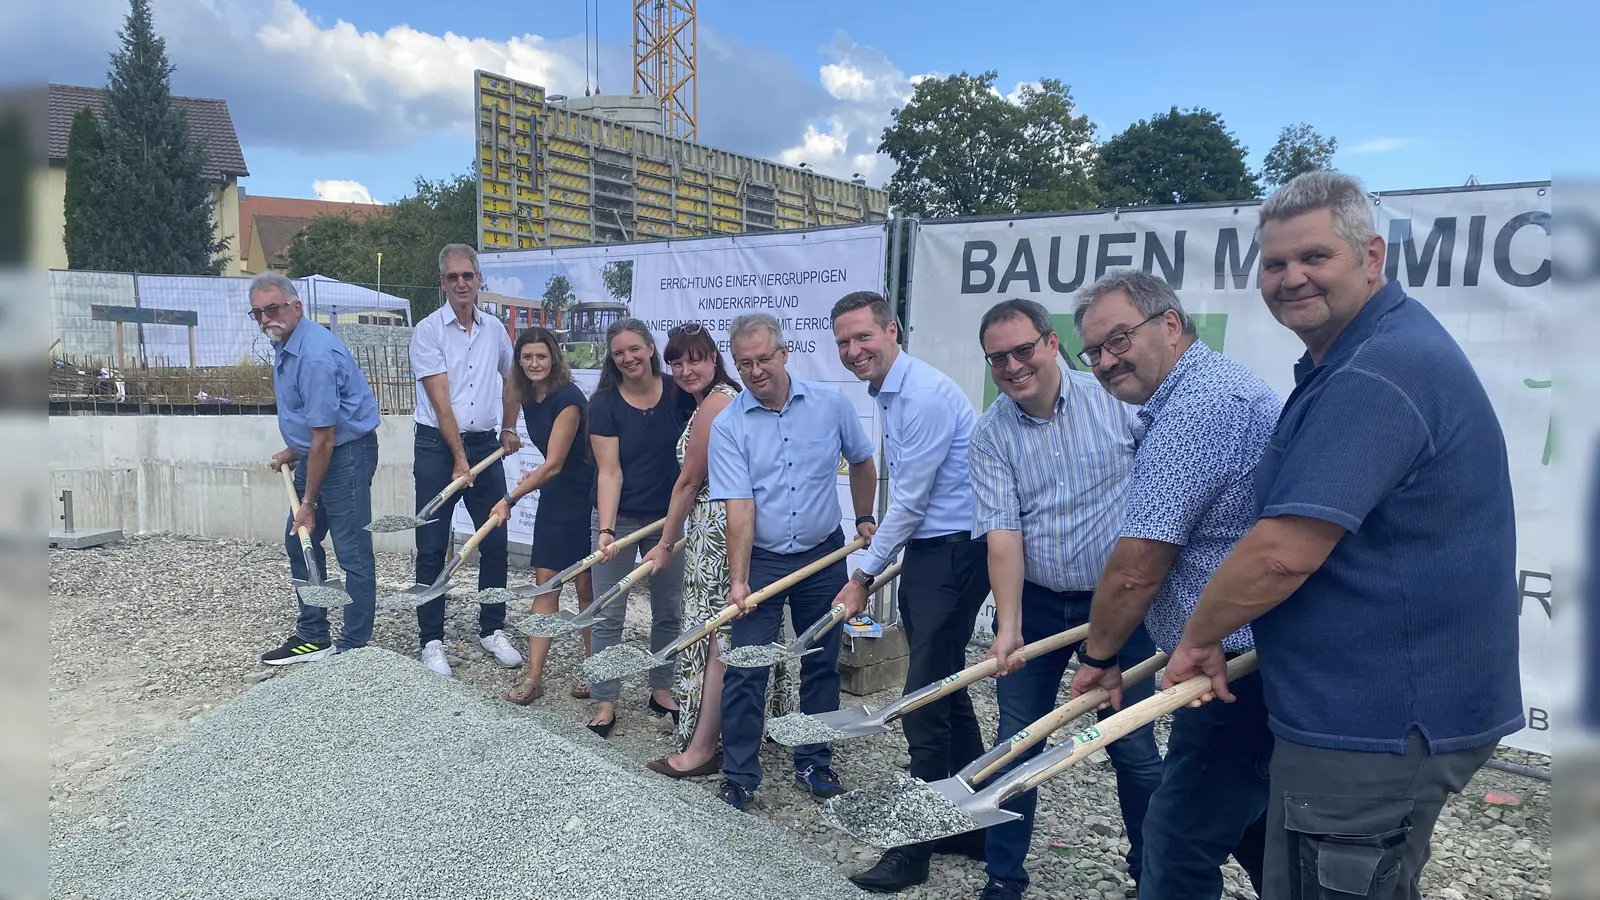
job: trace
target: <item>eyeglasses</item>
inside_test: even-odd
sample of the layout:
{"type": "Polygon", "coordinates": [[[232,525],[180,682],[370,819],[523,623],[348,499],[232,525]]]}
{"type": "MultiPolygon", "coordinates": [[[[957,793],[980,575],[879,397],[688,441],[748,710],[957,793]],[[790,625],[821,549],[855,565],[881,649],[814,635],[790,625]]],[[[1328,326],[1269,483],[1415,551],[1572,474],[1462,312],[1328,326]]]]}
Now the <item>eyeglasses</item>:
{"type": "Polygon", "coordinates": [[[752,359],[736,360],[736,369],[742,373],[748,373],[758,368],[764,369],[768,367],[781,355],[787,352],[787,347],[782,347],[766,355],[752,359]]]}
{"type": "Polygon", "coordinates": [[[448,273],[443,276],[443,280],[447,283],[453,284],[459,282],[471,283],[477,280],[479,274],[470,270],[465,272],[454,272],[448,273]]]}
{"type": "Polygon", "coordinates": [[[994,353],[986,354],[984,358],[991,368],[999,368],[1006,365],[1008,358],[1014,359],[1019,362],[1025,362],[1032,358],[1039,344],[1052,332],[1048,332],[1027,343],[1007,350],[994,353]]]}
{"type": "Polygon", "coordinates": [[[669,339],[677,336],[681,334],[688,335],[696,335],[705,333],[706,329],[699,322],[688,322],[673,327],[668,330],[668,335],[669,339]]]}
{"type": "Polygon", "coordinates": [[[1137,325],[1109,336],[1100,343],[1083,349],[1076,355],[1084,364],[1091,367],[1098,365],[1103,350],[1119,356],[1131,348],[1131,334],[1145,324],[1165,316],[1165,310],[1147,318],[1137,325]]]}
{"type": "Polygon", "coordinates": [[[246,313],[249,317],[258,323],[265,318],[276,320],[283,310],[287,309],[294,303],[299,301],[291,301],[290,303],[284,304],[273,304],[260,309],[252,308],[246,313]]]}

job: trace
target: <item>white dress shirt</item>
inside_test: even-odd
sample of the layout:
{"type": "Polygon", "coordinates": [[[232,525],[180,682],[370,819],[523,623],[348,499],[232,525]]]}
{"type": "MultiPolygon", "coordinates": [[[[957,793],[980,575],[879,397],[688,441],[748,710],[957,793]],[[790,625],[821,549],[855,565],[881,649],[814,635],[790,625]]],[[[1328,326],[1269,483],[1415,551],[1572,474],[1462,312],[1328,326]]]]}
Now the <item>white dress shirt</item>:
{"type": "Polygon", "coordinates": [[[474,309],[474,325],[470,333],[457,321],[454,310],[446,303],[415,326],[410,349],[410,357],[416,384],[415,422],[438,428],[438,418],[422,384],[422,378],[443,373],[447,375],[451,406],[460,432],[499,432],[503,426],[503,390],[514,365],[512,344],[504,324],[481,309],[474,309]]]}

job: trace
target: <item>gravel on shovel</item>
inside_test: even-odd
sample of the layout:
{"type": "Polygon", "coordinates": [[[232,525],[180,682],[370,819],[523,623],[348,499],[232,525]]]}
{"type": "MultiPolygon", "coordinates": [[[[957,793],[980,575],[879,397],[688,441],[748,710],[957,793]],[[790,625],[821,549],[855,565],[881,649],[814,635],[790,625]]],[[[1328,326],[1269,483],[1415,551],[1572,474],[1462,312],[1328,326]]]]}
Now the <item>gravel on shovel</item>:
{"type": "Polygon", "coordinates": [[[773,740],[785,746],[800,746],[812,744],[826,743],[849,736],[835,729],[813,716],[800,712],[795,712],[771,719],[767,723],[767,735],[773,740]]]}
{"type": "Polygon", "coordinates": [[[793,657],[785,648],[765,643],[765,645],[752,645],[734,648],[722,655],[724,663],[729,666],[745,668],[758,668],[769,667],[793,657]]]}
{"type": "Polygon", "coordinates": [[[300,600],[310,606],[326,608],[333,608],[345,606],[352,602],[352,598],[344,591],[328,587],[304,584],[297,587],[297,594],[300,600]]]}
{"type": "Polygon", "coordinates": [[[592,683],[604,682],[623,678],[652,668],[652,655],[638,648],[628,644],[617,644],[586,659],[581,668],[584,677],[592,683]]]}
{"type": "Polygon", "coordinates": [[[391,900],[453,896],[498,900],[595,900],[702,897],[712,884],[718,896],[786,900],[838,900],[863,896],[793,832],[731,809],[704,789],[655,777],[607,752],[599,741],[546,715],[494,704],[464,684],[432,675],[410,658],[374,647],[339,654],[254,686],[195,725],[96,799],[91,815],[52,827],[50,869],[52,897],[121,900],[151,898],[381,897],[391,900]]]}
{"type": "Polygon", "coordinates": [[[873,788],[861,789],[833,798],[823,805],[820,814],[823,824],[845,831],[865,843],[885,849],[933,840],[979,828],[974,820],[945,796],[928,788],[925,782],[904,773],[896,773],[890,783],[873,788]]]}
{"type": "Polygon", "coordinates": [[[558,637],[576,629],[570,624],[572,616],[557,614],[533,614],[524,618],[518,623],[517,628],[522,634],[532,637],[558,637]]]}
{"type": "Polygon", "coordinates": [[[413,515],[385,515],[375,519],[367,525],[367,530],[374,533],[389,533],[415,529],[419,523],[419,519],[413,515]]]}
{"type": "Polygon", "coordinates": [[[475,599],[478,604],[501,604],[513,602],[520,599],[516,592],[506,588],[500,587],[483,589],[479,591],[475,599]]]}

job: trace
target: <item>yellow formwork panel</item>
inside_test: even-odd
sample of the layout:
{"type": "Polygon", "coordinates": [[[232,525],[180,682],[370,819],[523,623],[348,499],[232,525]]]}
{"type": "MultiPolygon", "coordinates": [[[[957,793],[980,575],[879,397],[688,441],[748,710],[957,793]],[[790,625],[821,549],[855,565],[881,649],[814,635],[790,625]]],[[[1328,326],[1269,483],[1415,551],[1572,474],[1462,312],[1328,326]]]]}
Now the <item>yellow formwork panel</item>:
{"type": "Polygon", "coordinates": [[[704,173],[686,167],[680,170],[680,178],[683,183],[704,186],[709,184],[709,177],[704,173]]]}
{"type": "Polygon", "coordinates": [[[718,175],[712,178],[712,186],[723,191],[737,192],[739,183],[736,179],[718,175]]]}
{"type": "Polygon", "coordinates": [[[672,236],[672,229],[670,223],[647,220],[640,220],[636,225],[636,231],[640,234],[646,234],[660,236],[672,236]]]}
{"type": "Polygon", "coordinates": [[[681,225],[685,225],[697,227],[704,229],[708,224],[707,218],[702,215],[693,215],[689,213],[680,211],[676,217],[676,221],[681,225]]]}
{"type": "Polygon", "coordinates": [[[558,237],[581,238],[588,239],[591,235],[591,227],[586,223],[579,223],[556,220],[550,220],[548,227],[548,233],[552,239],[558,237]]]}
{"type": "Polygon", "coordinates": [[[671,208],[671,196],[666,193],[645,189],[641,186],[635,190],[636,201],[640,204],[649,204],[671,208]]]}
{"type": "Polygon", "coordinates": [[[740,208],[717,205],[713,205],[712,209],[712,213],[714,217],[735,221],[739,221],[743,218],[740,208]]]}
{"type": "Polygon", "coordinates": [[[587,179],[589,174],[589,165],[588,161],[555,156],[551,156],[547,158],[550,172],[565,172],[578,175],[587,179]]]}
{"type": "Polygon", "coordinates": [[[590,203],[589,193],[573,191],[568,189],[552,186],[549,190],[549,197],[554,202],[558,202],[586,208],[590,203]]]}
{"type": "Polygon", "coordinates": [[[492,232],[486,230],[482,232],[482,243],[487,248],[510,248],[513,244],[513,239],[511,235],[497,232],[492,232]]]}
{"type": "Polygon", "coordinates": [[[567,237],[552,235],[547,243],[552,247],[577,246],[586,246],[590,245],[594,242],[586,238],[567,237]]]}
{"type": "Polygon", "coordinates": [[[689,184],[680,184],[677,189],[678,196],[681,198],[689,198],[703,203],[708,199],[709,194],[704,188],[689,184]]]}
{"type": "Polygon", "coordinates": [[[592,208],[587,205],[572,206],[552,201],[549,205],[549,217],[553,220],[558,219],[571,222],[581,223],[586,226],[591,221],[592,208]]]}
{"type": "Polygon", "coordinates": [[[679,211],[699,214],[703,216],[708,212],[708,205],[702,201],[691,200],[680,197],[676,207],[679,211]]]}
{"type": "Polygon", "coordinates": [[[743,229],[742,224],[738,222],[731,222],[718,220],[713,222],[713,229],[719,232],[726,233],[742,233],[743,229]]]}
{"type": "Polygon", "coordinates": [[[668,163],[647,159],[638,159],[637,166],[641,173],[648,173],[659,176],[664,179],[670,179],[671,173],[671,167],[668,163]]]}
{"type": "Polygon", "coordinates": [[[656,207],[644,206],[639,206],[637,210],[637,215],[640,220],[651,219],[665,222],[671,220],[672,214],[670,210],[656,207]]]}
{"type": "Polygon", "coordinates": [[[486,198],[491,196],[498,197],[508,197],[512,196],[512,189],[510,185],[502,182],[488,181],[487,180],[482,183],[483,192],[486,198]]]}
{"type": "Polygon", "coordinates": [[[542,221],[518,220],[516,231],[523,234],[530,234],[542,236],[545,232],[545,226],[542,221]]]}
{"type": "Polygon", "coordinates": [[[514,230],[514,221],[511,216],[486,214],[482,216],[481,223],[482,227],[486,229],[500,231],[510,231],[514,230]]]}
{"type": "Polygon", "coordinates": [[[665,193],[674,190],[670,179],[653,176],[641,172],[636,175],[636,186],[640,189],[665,193]]]}
{"type": "Polygon", "coordinates": [[[532,154],[534,144],[531,137],[525,135],[517,134],[512,137],[512,145],[515,150],[522,154],[532,154]]]}
{"type": "Polygon", "coordinates": [[[551,172],[547,182],[553,187],[560,187],[587,191],[590,186],[590,180],[587,172],[575,173],[559,170],[551,172]]]}
{"type": "Polygon", "coordinates": [[[739,206],[739,201],[737,195],[723,191],[713,189],[711,196],[712,202],[732,206],[739,206]]]}
{"type": "Polygon", "coordinates": [[[591,155],[589,144],[560,138],[553,138],[547,142],[547,147],[553,152],[588,159],[591,155]]]}
{"type": "Polygon", "coordinates": [[[527,203],[542,204],[545,196],[543,191],[537,190],[519,183],[516,188],[515,198],[520,202],[527,203]]]}

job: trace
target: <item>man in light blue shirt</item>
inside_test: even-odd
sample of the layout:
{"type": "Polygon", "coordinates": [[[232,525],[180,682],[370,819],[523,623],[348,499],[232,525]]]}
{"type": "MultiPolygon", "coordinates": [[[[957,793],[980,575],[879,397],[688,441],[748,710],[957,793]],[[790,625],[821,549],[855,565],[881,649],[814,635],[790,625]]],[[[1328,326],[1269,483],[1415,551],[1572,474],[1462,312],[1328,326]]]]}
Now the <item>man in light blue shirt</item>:
{"type": "MultiPolygon", "coordinates": [[[[1073,647],[1045,654],[1025,663],[1013,655],[1025,641],[1032,643],[1088,622],[1093,592],[1115,543],[1140,430],[1136,410],[1105,392],[1091,374],[1066,369],[1059,360],[1059,340],[1047,309],[1032,300],[1010,299],[995,305],[983,316],[978,337],[1000,396],[980,417],[972,439],[971,465],[975,502],[974,534],[986,535],[991,589],[996,602],[995,641],[990,654],[998,660],[999,741],[1003,741],[1053,709],[1073,647]]],[[[1142,826],[1151,795],[1160,783],[1162,763],[1152,729],[1148,724],[1107,747],[1116,772],[1121,813],[1131,847],[1126,858],[1136,886],[1142,871],[1142,826]]],[[[1023,864],[1031,837],[1036,793],[1030,792],[1004,806],[1024,818],[988,828],[986,900],[1017,900],[1029,883],[1023,864]]],[[[1117,655],[1125,669],[1155,654],[1154,645],[1141,623],[1117,655]]],[[[1153,695],[1152,683],[1147,681],[1123,691],[1130,704],[1153,695]]],[[[1012,767],[1044,750],[1042,742],[1024,753],[1012,767]]]]}
{"type": "Polygon", "coordinates": [[[337,645],[331,641],[326,608],[300,603],[296,630],[283,645],[260,657],[269,666],[316,660],[332,653],[365,646],[371,637],[376,596],[375,565],[371,533],[365,529],[371,520],[371,482],[377,466],[379,413],[373,392],[342,341],[314,320],[306,319],[293,282],[277,273],[265,273],[253,279],[249,291],[250,314],[274,346],[274,390],[279,426],[286,448],[270,458],[274,473],[291,464],[300,505],[289,518],[285,543],[294,578],[306,580],[307,574],[297,532],[302,527],[310,528],[315,562],[326,578],[323,538],[330,532],[351,600],[345,607],[337,645]]]}
{"type": "MultiPolygon", "coordinates": [[[[873,582],[905,548],[899,595],[900,619],[910,648],[906,692],[940,681],[963,668],[976,617],[989,591],[985,542],[971,539],[973,500],[969,469],[970,438],[977,417],[968,398],[946,374],[898,349],[898,326],[886,300],[878,293],[862,291],[847,295],[832,307],[832,325],[842,364],[865,382],[882,412],[886,461],[889,468],[890,504],[861,566],[835,600],[852,616],[864,609],[873,582]]],[[[984,752],[985,747],[968,693],[963,689],[902,718],[911,759],[910,774],[928,783],[949,777],[984,752]]],[[[985,842],[982,833],[971,833],[938,845],[932,842],[891,849],[871,868],[850,878],[855,884],[875,891],[896,892],[927,880],[931,855],[937,849],[983,859],[985,842]]]]}
{"type": "MultiPolygon", "coordinates": [[[[850,401],[834,387],[794,378],[786,370],[787,350],[778,321],[767,314],[737,317],[730,330],[731,353],[746,388],[714,421],[708,449],[709,497],[726,503],[728,521],[726,543],[731,585],[728,600],[746,610],[731,626],[731,647],[767,644],[779,639],[785,602],[796,630],[803,630],[826,613],[848,576],[842,559],[754,607],[744,607],[748,595],[845,546],[835,477],[841,457],[847,462],[858,535],[871,539],[875,525],[871,513],[876,485],[873,448],[850,401]]],[[[763,778],[759,758],[768,668],[726,668],[722,701],[723,799],[737,809],[746,806],[763,778]]],[[[840,631],[835,628],[817,642],[821,650],[806,656],[801,664],[800,710],[811,715],[838,709],[840,631]]],[[[845,792],[831,766],[831,750],[825,743],[795,747],[796,786],[822,799],[845,792]]]]}

